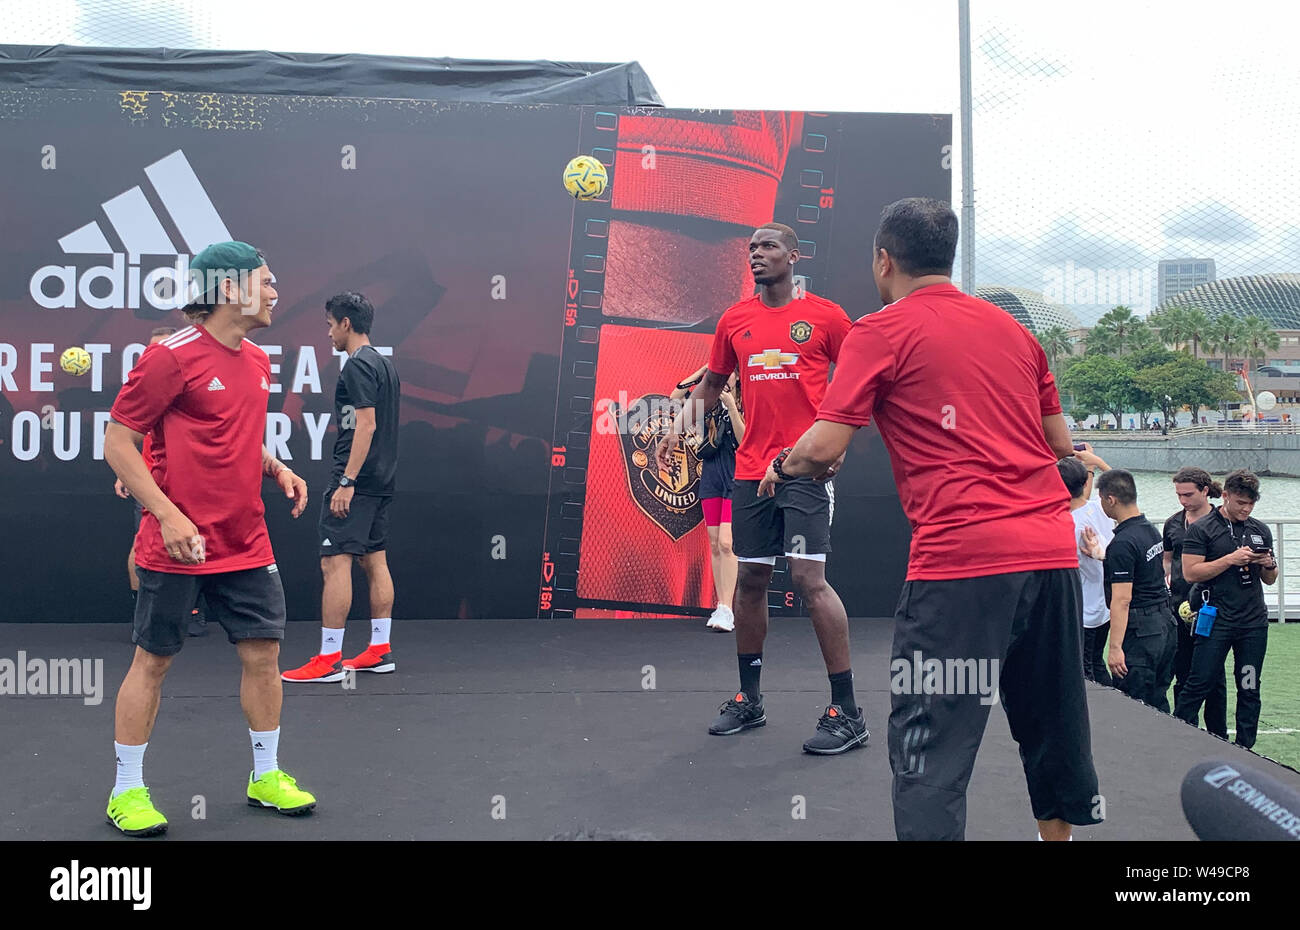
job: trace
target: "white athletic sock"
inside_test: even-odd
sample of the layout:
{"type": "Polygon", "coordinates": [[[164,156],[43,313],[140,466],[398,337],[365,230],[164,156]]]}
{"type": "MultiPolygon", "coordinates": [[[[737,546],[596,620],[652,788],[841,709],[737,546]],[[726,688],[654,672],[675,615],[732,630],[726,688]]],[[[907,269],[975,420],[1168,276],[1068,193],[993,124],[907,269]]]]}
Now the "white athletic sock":
{"type": "Polygon", "coordinates": [[[345,630],[344,628],[333,629],[326,627],[322,627],[322,634],[320,654],[325,655],[340,653],[342,648],[345,630]]]}
{"type": "Polygon", "coordinates": [[[371,635],[370,646],[387,644],[390,642],[391,618],[382,618],[380,619],[372,619],[371,624],[371,635]]]}
{"type": "Polygon", "coordinates": [[[143,767],[143,758],[148,744],[134,745],[124,745],[114,741],[116,761],[116,779],[113,793],[114,797],[126,790],[144,786],[142,771],[143,767]]]}
{"type": "Polygon", "coordinates": [[[280,727],[270,731],[249,731],[253,746],[254,766],[253,779],[257,780],[268,772],[278,769],[277,751],[280,727]]]}

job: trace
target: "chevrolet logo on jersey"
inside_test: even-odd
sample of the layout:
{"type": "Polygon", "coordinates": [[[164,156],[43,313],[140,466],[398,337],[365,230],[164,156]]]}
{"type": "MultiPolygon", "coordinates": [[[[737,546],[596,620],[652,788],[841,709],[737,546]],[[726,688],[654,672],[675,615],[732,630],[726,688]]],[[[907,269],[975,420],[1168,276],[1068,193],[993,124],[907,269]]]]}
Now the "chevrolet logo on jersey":
{"type": "Polygon", "coordinates": [[[768,349],[761,353],[750,355],[748,365],[752,367],[760,366],[769,371],[780,370],[783,366],[796,364],[800,356],[796,353],[790,353],[782,352],[778,349],[768,349]]]}
{"type": "Polygon", "coordinates": [[[671,427],[677,407],[668,397],[660,394],[648,394],[631,403],[626,411],[620,411],[615,403],[608,408],[615,422],[626,422],[626,427],[618,430],[630,492],[639,509],[674,540],[679,540],[702,520],[702,512],[698,506],[702,465],[696,451],[698,442],[678,442],[673,451],[671,466],[667,470],[659,469],[655,455],[658,444],[671,427]]]}

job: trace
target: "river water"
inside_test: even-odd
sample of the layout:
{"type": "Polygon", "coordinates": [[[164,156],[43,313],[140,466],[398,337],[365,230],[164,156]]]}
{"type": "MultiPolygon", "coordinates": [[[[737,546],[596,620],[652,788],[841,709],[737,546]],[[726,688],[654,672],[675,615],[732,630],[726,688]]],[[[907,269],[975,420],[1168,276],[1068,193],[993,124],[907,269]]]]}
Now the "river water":
{"type": "MultiPolygon", "coordinates": [[[[1261,495],[1252,515],[1261,520],[1300,519],[1300,478],[1286,478],[1264,477],[1260,479],[1261,495]]],[[[1172,481],[1172,473],[1133,472],[1138,492],[1138,502],[1143,511],[1152,522],[1162,525],[1166,518],[1180,509],[1172,481]]],[[[1225,476],[1215,474],[1214,479],[1221,484],[1225,476]]]]}
{"type": "MultiPolygon", "coordinates": [[[[1261,497],[1251,516],[1265,522],[1285,519],[1300,520],[1300,478],[1261,477],[1260,482],[1261,497]]],[[[1138,503],[1144,514],[1158,529],[1162,529],[1165,519],[1181,509],[1175,493],[1171,474],[1151,472],[1133,472],[1138,493],[1138,503]]],[[[1285,585],[1288,596],[1288,616],[1300,615],[1300,595],[1300,580],[1300,524],[1285,526],[1284,565],[1285,585]]],[[[1275,538],[1284,527],[1271,525],[1275,538]]],[[[1225,476],[1215,474],[1214,479],[1221,484],[1225,476]]],[[[1212,504],[1222,503],[1213,499],[1212,504]]],[[[1274,589],[1266,588],[1266,593],[1274,589]]]]}

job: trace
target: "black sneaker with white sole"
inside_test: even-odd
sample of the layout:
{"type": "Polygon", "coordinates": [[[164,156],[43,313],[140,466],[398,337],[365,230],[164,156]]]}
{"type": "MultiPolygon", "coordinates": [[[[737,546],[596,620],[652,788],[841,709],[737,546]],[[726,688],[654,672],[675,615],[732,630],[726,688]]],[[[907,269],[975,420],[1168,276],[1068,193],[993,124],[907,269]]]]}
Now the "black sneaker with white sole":
{"type": "Polygon", "coordinates": [[[732,735],[747,729],[766,725],[766,719],[761,694],[753,702],[742,692],[737,692],[735,696],[720,706],[720,716],[709,728],[710,735],[732,735]]]}
{"type": "Polygon", "coordinates": [[[838,754],[866,744],[870,735],[866,727],[864,716],[860,707],[856,717],[848,717],[839,705],[830,704],[820,719],[814,737],[803,744],[803,751],[814,754],[838,754]]]}

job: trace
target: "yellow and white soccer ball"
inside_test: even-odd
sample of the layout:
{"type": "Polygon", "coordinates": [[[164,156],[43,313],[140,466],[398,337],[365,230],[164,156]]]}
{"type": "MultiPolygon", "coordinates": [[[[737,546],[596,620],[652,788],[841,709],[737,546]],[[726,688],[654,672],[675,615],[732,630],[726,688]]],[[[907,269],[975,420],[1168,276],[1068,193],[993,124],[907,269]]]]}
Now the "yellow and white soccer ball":
{"type": "Polygon", "coordinates": [[[80,376],[90,372],[92,365],[92,359],[89,353],[83,347],[76,346],[66,349],[60,356],[60,366],[63,371],[75,375],[80,376]]]}
{"type": "Polygon", "coordinates": [[[588,201],[600,197],[605,191],[608,185],[608,173],[604,165],[595,157],[588,155],[579,155],[572,159],[564,168],[563,179],[565,189],[578,200],[588,201]]]}

